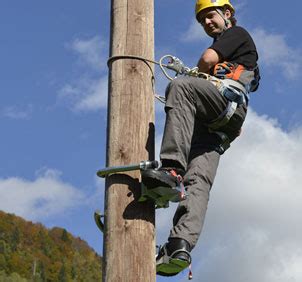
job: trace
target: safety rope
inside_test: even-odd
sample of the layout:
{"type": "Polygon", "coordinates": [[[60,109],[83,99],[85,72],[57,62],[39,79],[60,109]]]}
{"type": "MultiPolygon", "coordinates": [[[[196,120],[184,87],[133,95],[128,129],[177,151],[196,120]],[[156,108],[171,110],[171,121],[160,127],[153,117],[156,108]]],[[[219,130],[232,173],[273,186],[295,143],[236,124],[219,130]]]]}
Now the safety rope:
{"type": "Polygon", "coordinates": [[[161,57],[159,61],[159,64],[162,71],[166,77],[170,80],[174,80],[177,76],[178,74],[191,76],[205,78],[203,79],[209,80],[211,76],[208,74],[201,72],[198,71],[198,67],[190,68],[184,65],[184,63],[178,58],[174,56],[170,55],[166,55],[162,57],[161,57]],[[176,76],[173,78],[170,76],[168,74],[165,70],[164,67],[174,71],[176,72],[176,76]],[[167,64],[163,64],[163,60],[167,59],[168,57],[171,61],[167,64]]]}
{"type": "Polygon", "coordinates": [[[165,67],[167,66],[159,62],[141,56],[129,55],[117,55],[109,58],[107,62],[107,65],[109,68],[113,61],[121,59],[132,59],[139,60],[145,63],[148,67],[151,72],[152,76],[151,78],[152,82],[152,90],[155,98],[162,103],[165,104],[166,100],[165,101],[165,97],[158,95],[155,92],[155,86],[154,88],[155,82],[155,77],[154,72],[152,68],[149,63],[152,63],[160,66],[161,70],[165,67]]]}
{"type": "Polygon", "coordinates": [[[129,55],[115,55],[117,56],[112,56],[108,59],[107,64],[108,67],[110,67],[111,63],[116,60],[123,59],[134,59],[143,61],[149,68],[151,71],[153,77],[154,77],[154,73],[152,67],[147,63],[151,63],[159,65],[159,63],[153,60],[151,60],[141,56],[129,55]]]}
{"type": "Polygon", "coordinates": [[[204,78],[204,79],[209,80],[211,79],[211,75],[198,71],[198,67],[190,68],[184,65],[184,63],[178,58],[174,56],[170,55],[165,55],[161,57],[159,61],[152,60],[141,56],[131,55],[115,55],[117,56],[112,56],[108,59],[107,64],[109,68],[112,63],[117,60],[124,59],[133,59],[143,61],[147,65],[150,70],[152,74],[152,87],[153,93],[156,99],[157,99],[162,103],[166,103],[165,97],[156,94],[154,86],[155,80],[154,72],[152,68],[149,63],[152,63],[159,66],[166,78],[172,81],[180,74],[204,78]],[[169,75],[165,69],[165,68],[169,69],[177,73],[174,78],[169,75]],[[169,60],[171,61],[166,64],[162,62],[167,59],[171,59],[169,60]]]}
{"type": "Polygon", "coordinates": [[[156,94],[155,91],[155,77],[154,72],[150,64],[148,63],[158,64],[160,64],[159,63],[153,60],[148,59],[141,56],[129,55],[118,55],[114,56],[111,56],[107,61],[107,66],[110,67],[112,63],[113,62],[117,60],[124,59],[132,59],[139,60],[145,63],[151,72],[152,76],[151,75],[152,90],[155,98],[159,100],[160,102],[165,103],[165,98],[156,94]]]}

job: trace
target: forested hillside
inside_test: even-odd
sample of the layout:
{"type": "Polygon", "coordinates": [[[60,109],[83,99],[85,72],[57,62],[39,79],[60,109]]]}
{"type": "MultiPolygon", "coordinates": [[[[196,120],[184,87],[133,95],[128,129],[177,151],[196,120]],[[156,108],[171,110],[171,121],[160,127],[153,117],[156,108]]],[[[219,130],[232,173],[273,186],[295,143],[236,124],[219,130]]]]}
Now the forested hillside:
{"type": "Polygon", "coordinates": [[[74,237],[64,229],[55,227],[51,229],[47,229],[41,224],[36,224],[26,221],[20,217],[0,211],[0,282],[39,281],[101,281],[102,258],[84,241],[79,238],[74,237]]]}

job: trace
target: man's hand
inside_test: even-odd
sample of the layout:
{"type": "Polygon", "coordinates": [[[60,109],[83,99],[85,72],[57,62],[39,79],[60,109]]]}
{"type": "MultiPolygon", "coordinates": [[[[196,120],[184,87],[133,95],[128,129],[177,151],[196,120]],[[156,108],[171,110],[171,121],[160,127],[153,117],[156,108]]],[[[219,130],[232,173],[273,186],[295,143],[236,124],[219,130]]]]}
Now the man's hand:
{"type": "Polygon", "coordinates": [[[199,60],[198,64],[197,65],[199,69],[200,72],[209,73],[212,67],[213,67],[218,63],[220,62],[220,58],[218,53],[215,50],[211,49],[206,49],[199,60]]]}

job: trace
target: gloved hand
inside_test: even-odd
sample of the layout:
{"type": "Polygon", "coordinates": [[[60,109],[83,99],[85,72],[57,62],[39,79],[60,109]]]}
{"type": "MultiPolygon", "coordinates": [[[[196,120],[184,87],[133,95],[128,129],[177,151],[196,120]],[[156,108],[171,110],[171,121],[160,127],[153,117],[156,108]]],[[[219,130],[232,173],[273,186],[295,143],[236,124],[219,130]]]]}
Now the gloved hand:
{"type": "Polygon", "coordinates": [[[213,75],[219,78],[223,79],[228,77],[228,75],[232,74],[234,70],[234,65],[231,63],[227,62],[223,62],[223,63],[216,64],[213,71],[213,75]]]}

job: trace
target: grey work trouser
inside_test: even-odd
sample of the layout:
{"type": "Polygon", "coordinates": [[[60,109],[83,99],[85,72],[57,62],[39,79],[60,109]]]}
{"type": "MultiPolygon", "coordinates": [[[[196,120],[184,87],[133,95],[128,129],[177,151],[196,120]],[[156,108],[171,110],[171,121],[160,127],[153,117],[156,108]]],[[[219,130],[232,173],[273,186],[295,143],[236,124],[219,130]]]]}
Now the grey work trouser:
{"type": "MultiPolygon", "coordinates": [[[[218,142],[216,134],[210,134],[205,125],[219,116],[226,108],[228,101],[222,96],[214,85],[210,82],[201,78],[191,77],[182,77],[174,80],[168,85],[166,92],[166,122],[163,137],[160,155],[161,160],[168,160],[177,161],[183,168],[186,172],[184,179],[184,184],[188,192],[188,196],[185,200],[180,202],[173,219],[173,227],[170,233],[170,238],[182,238],[189,242],[191,248],[194,248],[200,235],[206,213],[210,190],[214,180],[219,161],[220,155],[213,149],[214,145],[218,142]]],[[[231,140],[235,139],[239,132],[246,115],[246,107],[242,105],[237,108],[235,113],[227,125],[219,130],[226,132],[231,140]]]]}

